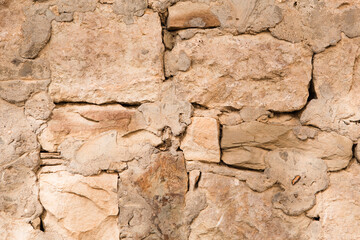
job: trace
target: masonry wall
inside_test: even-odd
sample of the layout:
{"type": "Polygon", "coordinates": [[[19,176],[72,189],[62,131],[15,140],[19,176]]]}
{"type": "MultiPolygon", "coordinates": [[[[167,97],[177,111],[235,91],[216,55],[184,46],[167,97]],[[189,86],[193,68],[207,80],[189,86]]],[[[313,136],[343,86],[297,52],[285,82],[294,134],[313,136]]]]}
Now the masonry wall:
{"type": "Polygon", "coordinates": [[[114,0],[0,0],[0,240],[158,240],[234,240],[238,239],[297,240],[355,240],[360,238],[360,166],[356,158],[360,155],[357,146],[360,132],[360,1],[280,0],[114,0]]]}

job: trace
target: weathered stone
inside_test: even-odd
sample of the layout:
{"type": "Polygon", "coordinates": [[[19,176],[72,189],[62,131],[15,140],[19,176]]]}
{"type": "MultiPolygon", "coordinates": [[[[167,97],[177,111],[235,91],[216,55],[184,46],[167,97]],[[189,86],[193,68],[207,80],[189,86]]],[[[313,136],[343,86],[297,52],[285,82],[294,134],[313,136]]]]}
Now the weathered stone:
{"type": "Polygon", "coordinates": [[[352,141],[346,137],[337,134],[333,132],[323,132],[307,127],[302,127],[298,125],[289,125],[278,123],[263,123],[252,121],[233,126],[223,126],[223,133],[221,141],[221,147],[223,151],[222,160],[228,164],[255,169],[265,169],[265,163],[264,159],[266,152],[281,148],[295,148],[307,152],[312,155],[325,161],[330,171],[335,171],[345,168],[348,164],[352,157],[352,141]]]}
{"type": "Polygon", "coordinates": [[[210,4],[212,12],[217,16],[221,23],[221,27],[232,32],[237,33],[255,33],[267,30],[269,28],[276,26],[282,19],[282,12],[280,8],[276,6],[274,0],[250,0],[246,1],[236,0],[219,0],[221,1],[211,2],[210,4]]]}
{"type": "Polygon", "coordinates": [[[8,80],[10,81],[0,81],[0,97],[5,100],[11,103],[21,103],[26,101],[31,95],[40,91],[46,91],[47,87],[48,86],[50,82],[49,80],[35,81],[8,80]]]}
{"type": "Polygon", "coordinates": [[[307,237],[307,228],[311,220],[305,216],[293,217],[287,216],[275,209],[271,208],[271,199],[275,189],[267,191],[263,193],[256,193],[247,188],[245,184],[237,179],[232,178],[209,173],[203,173],[199,182],[199,186],[197,191],[201,190],[206,193],[207,202],[207,206],[191,224],[191,233],[189,239],[271,239],[275,236],[280,239],[312,239],[307,237]]]}
{"type": "Polygon", "coordinates": [[[55,106],[52,101],[49,95],[45,92],[39,92],[31,97],[25,104],[25,114],[30,116],[38,120],[45,120],[49,118],[51,113],[55,106]]]}
{"type": "Polygon", "coordinates": [[[130,130],[136,130],[140,128],[146,129],[158,135],[161,134],[165,127],[169,127],[175,136],[179,135],[184,132],[186,128],[191,122],[190,118],[192,113],[192,106],[189,102],[178,100],[171,91],[164,96],[162,101],[154,103],[146,103],[141,105],[135,115],[132,121],[129,126],[130,130]]]}
{"type": "Polygon", "coordinates": [[[40,200],[46,211],[43,217],[45,231],[51,231],[56,232],[66,239],[118,239],[119,233],[117,222],[118,207],[117,202],[117,174],[101,174],[97,176],[89,177],[84,177],[80,175],[74,175],[64,171],[57,171],[50,173],[41,173],[39,177],[40,187],[40,200]]]}
{"type": "Polygon", "coordinates": [[[124,21],[126,24],[130,24],[134,23],[134,16],[140,17],[143,16],[147,7],[147,1],[145,0],[115,0],[113,6],[114,13],[124,16],[124,21]]]}
{"type": "Polygon", "coordinates": [[[149,6],[151,8],[155,11],[162,13],[166,12],[167,9],[172,5],[181,0],[148,0],[149,6]]]}
{"type": "MultiPolygon", "coordinates": [[[[283,111],[292,111],[300,109],[305,105],[308,95],[308,86],[311,76],[311,52],[300,45],[277,40],[266,34],[259,34],[255,36],[239,36],[221,35],[217,30],[209,30],[205,33],[201,31],[189,40],[179,41],[168,55],[168,60],[172,57],[176,58],[183,51],[191,61],[191,68],[184,72],[178,72],[173,78],[178,96],[195,103],[208,107],[231,107],[235,108],[250,107],[262,107],[266,110],[283,111]]],[[[164,68],[168,68],[166,60],[164,68]]]]}
{"type": "Polygon", "coordinates": [[[51,152],[55,152],[60,144],[67,138],[73,138],[76,140],[87,140],[94,136],[96,136],[101,133],[111,130],[117,130],[120,134],[124,134],[128,132],[128,126],[135,111],[126,109],[120,105],[113,104],[111,105],[98,106],[94,105],[67,105],[58,107],[53,111],[51,119],[48,123],[47,128],[40,134],[39,139],[43,149],[51,152]]]}
{"type": "Polygon", "coordinates": [[[167,51],[165,54],[166,69],[165,73],[166,77],[169,77],[177,74],[178,71],[185,72],[189,69],[191,65],[191,61],[184,51],[180,51],[178,55],[176,56],[175,57],[173,53],[167,51]]]}
{"type": "Polygon", "coordinates": [[[29,222],[37,217],[39,217],[42,212],[42,207],[39,202],[38,197],[38,193],[39,189],[36,183],[36,177],[34,173],[30,169],[23,166],[11,166],[5,169],[1,169],[0,173],[1,177],[0,186],[0,215],[4,216],[8,215],[14,218],[29,222]]]}
{"type": "Polygon", "coordinates": [[[322,160],[302,151],[291,149],[279,149],[266,154],[266,161],[269,167],[265,170],[265,174],[270,178],[277,182],[283,190],[275,194],[272,201],[275,208],[279,208],[285,213],[289,215],[299,215],[315,206],[315,194],[320,191],[326,189],[328,186],[327,166],[322,160]]]}
{"type": "Polygon", "coordinates": [[[135,23],[129,26],[119,21],[121,17],[111,12],[109,5],[102,5],[93,12],[81,13],[76,15],[72,23],[59,23],[53,22],[53,36],[50,41],[47,54],[49,58],[52,74],[52,81],[49,88],[50,93],[55,102],[70,101],[76,101],[97,103],[114,102],[138,103],[157,100],[159,91],[159,84],[164,77],[162,64],[163,46],[161,36],[161,27],[158,15],[150,11],[146,12],[143,17],[137,18],[135,23]]]}
{"type": "Polygon", "coordinates": [[[93,175],[103,170],[114,171],[121,172],[127,168],[126,162],[147,157],[154,151],[154,146],[159,146],[162,142],[160,138],[149,132],[145,131],[138,131],[127,136],[118,136],[116,131],[114,130],[99,135],[99,136],[92,140],[85,142],[75,153],[73,157],[68,160],[70,160],[69,169],[76,173],[80,173],[83,175],[93,175]]]}
{"type": "Polygon", "coordinates": [[[130,166],[128,170],[120,174],[119,201],[120,215],[119,215],[121,238],[143,238],[150,235],[150,238],[157,239],[185,239],[186,235],[181,230],[185,200],[185,194],[187,190],[187,177],[184,158],[181,154],[173,155],[168,152],[163,152],[153,156],[151,164],[146,167],[142,168],[140,164],[130,166]]]}
{"type": "Polygon", "coordinates": [[[314,60],[314,86],[317,98],[310,101],[305,110],[302,114],[300,119],[303,124],[316,126],[327,131],[335,131],[340,134],[347,136],[355,142],[360,136],[360,126],[358,123],[360,119],[360,115],[358,109],[360,105],[357,95],[360,88],[360,61],[358,61],[360,54],[360,39],[347,39],[345,36],[344,39],[334,47],[327,49],[323,52],[315,55],[314,60]]]}
{"type": "Polygon", "coordinates": [[[12,165],[17,164],[24,165],[31,168],[36,168],[38,165],[38,160],[39,146],[37,142],[36,135],[33,133],[31,128],[25,117],[23,108],[17,107],[4,101],[0,99],[0,169],[12,165]]]}
{"type": "Polygon", "coordinates": [[[357,3],[353,1],[331,1],[323,2],[307,0],[305,1],[287,1],[279,6],[282,10],[284,18],[281,22],[272,28],[270,28],[271,33],[277,38],[286,40],[292,42],[303,42],[311,46],[314,52],[319,52],[324,51],[327,46],[334,45],[341,40],[341,32],[343,32],[349,37],[356,37],[360,35],[360,26],[358,22],[359,11],[357,3]]]}
{"type": "Polygon", "coordinates": [[[96,8],[97,0],[59,0],[59,2],[57,4],[59,13],[79,12],[83,12],[94,11],[96,8]]]}
{"type": "Polygon", "coordinates": [[[185,136],[181,143],[180,147],[183,151],[186,160],[194,160],[212,162],[219,162],[220,160],[219,132],[219,125],[216,119],[205,117],[193,117],[191,123],[188,128],[185,136]]]}
{"type": "Polygon", "coordinates": [[[359,179],[360,170],[359,163],[353,162],[349,168],[343,171],[331,173],[330,178],[330,187],[325,191],[318,193],[315,207],[308,212],[307,215],[314,218],[318,218],[320,225],[320,235],[318,239],[355,239],[360,235],[360,231],[358,221],[360,217],[360,206],[359,202],[360,196],[360,177],[359,179]]]}
{"type": "Polygon", "coordinates": [[[177,29],[192,28],[203,28],[216,27],[220,26],[220,23],[216,16],[211,12],[210,8],[207,4],[201,3],[181,2],[169,8],[169,15],[167,21],[167,28],[171,30],[177,29]]]}
{"type": "Polygon", "coordinates": [[[51,11],[45,8],[39,8],[35,7],[31,8],[27,11],[27,17],[22,27],[24,39],[19,52],[20,56],[24,58],[32,59],[37,57],[39,53],[45,46],[49,40],[51,36],[51,22],[54,16],[53,16],[51,11]]]}

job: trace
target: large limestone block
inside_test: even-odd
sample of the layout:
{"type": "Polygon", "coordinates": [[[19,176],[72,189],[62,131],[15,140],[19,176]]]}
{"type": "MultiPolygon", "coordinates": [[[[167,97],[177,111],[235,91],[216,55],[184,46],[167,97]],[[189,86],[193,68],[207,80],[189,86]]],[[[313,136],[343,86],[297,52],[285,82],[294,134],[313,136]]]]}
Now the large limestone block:
{"type": "Polygon", "coordinates": [[[356,239],[360,234],[360,225],[359,221],[360,217],[360,206],[359,202],[360,196],[360,165],[354,161],[349,168],[343,171],[331,173],[330,178],[330,185],[328,189],[322,192],[317,195],[317,205],[306,214],[311,217],[318,218],[321,228],[319,239],[356,239]]]}
{"type": "Polygon", "coordinates": [[[40,134],[39,139],[43,149],[51,152],[56,151],[58,146],[65,140],[71,138],[78,140],[86,140],[99,134],[111,130],[115,130],[124,135],[128,130],[128,126],[135,111],[127,109],[117,104],[112,104],[110,105],[99,106],[93,105],[66,105],[58,107],[52,112],[51,118],[43,132],[40,134]]]}
{"type": "Polygon", "coordinates": [[[180,148],[183,150],[184,154],[186,160],[194,160],[212,162],[219,162],[220,160],[219,132],[219,125],[216,119],[208,117],[192,117],[192,122],[187,129],[186,134],[183,140],[182,140],[180,148]]]}
{"type": "Polygon", "coordinates": [[[201,177],[198,183],[198,189],[195,191],[204,191],[206,195],[207,206],[191,224],[191,231],[189,239],[193,240],[206,239],[289,239],[316,239],[311,236],[312,232],[308,230],[308,226],[312,220],[304,216],[292,217],[287,216],[277,209],[272,208],[272,196],[275,189],[272,189],[263,193],[258,193],[251,190],[242,182],[235,178],[223,176],[211,173],[202,173],[201,177]]]}
{"type": "Polygon", "coordinates": [[[50,93],[55,102],[69,101],[74,102],[78,101],[95,103],[116,102],[136,103],[153,101],[158,98],[159,83],[163,80],[163,65],[162,61],[163,49],[161,34],[161,26],[158,14],[148,10],[142,17],[136,19],[135,24],[127,25],[121,21],[121,17],[112,12],[111,6],[102,5],[93,12],[80,13],[74,14],[74,21],[69,23],[61,23],[53,22],[53,35],[49,43],[46,54],[49,60],[52,74],[52,81],[49,88],[50,93]]]}
{"type": "Polygon", "coordinates": [[[223,126],[223,132],[221,142],[221,147],[223,152],[222,159],[227,164],[254,169],[264,169],[266,166],[264,159],[267,152],[281,148],[295,148],[306,152],[324,160],[328,167],[328,170],[333,171],[339,170],[345,168],[348,164],[352,157],[352,141],[348,138],[340,135],[334,132],[323,132],[310,127],[304,127],[297,125],[288,125],[284,123],[263,123],[255,121],[251,121],[232,126],[223,126]]]}
{"type": "Polygon", "coordinates": [[[335,131],[340,134],[350,137],[355,142],[360,136],[360,127],[359,123],[360,117],[359,111],[360,101],[358,97],[358,93],[360,89],[360,61],[358,61],[360,56],[360,38],[350,39],[344,37],[342,41],[335,46],[327,49],[323,52],[315,55],[314,60],[314,86],[317,98],[310,101],[305,110],[302,114],[300,119],[303,124],[316,126],[327,131],[335,131]]]}
{"type": "Polygon", "coordinates": [[[38,158],[39,149],[39,145],[35,134],[32,130],[30,125],[27,121],[24,113],[24,109],[8,103],[0,98],[0,169],[12,165],[19,163],[20,164],[32,168],[36,168],[38,165],[39,156],[38,158]]]}
{"type": "Polygon", "coordinates": [[[349,37],[356,37],[360,35],[360,25],[358,24],[360,16],[359,2],[357,0],[351,1],[340,0],[323,2],[317,1],[306,0],[304,1],[283,1],[277,5],[282,9],[283,17],[282,21],[272,28],[270,28],[271,34],[277,38],[286,40],[292,42],[303,42],[311,47],[314,52],[320,52],[330,45],[336,45],[337,42],[341,40],[341,32],[343,32],[349,37]]]}
{"type": "Polygon", "coordinates": [[[189,101],[208,107],[232,107],[236,108],[249,107],[263,107],[267,110],[282,111],[292,111],[300,109],[306,104],[308,93],[308,85],[311,78],[311,51],[299,44],[293,44],[275,39],[268,34],[259,34],[254,36],[246,35],[235,36],[222,34],[216,30],[199,31],[194,37],[187,40],[179,40],[171,52],[167,52],[165,56],[166,70],[167,75],[174,75],[173,80],[176,86],[177,95],[189,101]]]}
{"type": "Polygon", "coordinates": [[[40,189],[40,200],[45,210],[43,220],[45,231],[56,232],[65,238],[71,240],[80,239],[89,240],[91,239],[114,240],[119,238],[119,231],[117,225],[118,204],[117,203],[117,184],[118,174],[107,174],[103,173],[99,175],[90,177],[86,177],[59,170],[61,171],[49,171],[40,173],[39,179],[40,189]]]}

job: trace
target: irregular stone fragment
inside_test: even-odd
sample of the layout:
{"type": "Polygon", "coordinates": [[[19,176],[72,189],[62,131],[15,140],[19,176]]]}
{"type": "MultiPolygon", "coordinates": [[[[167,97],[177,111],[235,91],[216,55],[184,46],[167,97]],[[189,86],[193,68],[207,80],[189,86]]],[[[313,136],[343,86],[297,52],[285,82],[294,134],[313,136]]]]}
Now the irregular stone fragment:
{"type": "Polygon", "coordinates": [[[136,238],[140,239],[150,235],[153,239],[186,239],[186,234],[181,231],[185,201],[185,194],[187,190],[187,177],[184,158],[181,153],[174,155],[168,152],[161,152],[154,155],[150,165],[143,168],[137,163],[134,165],[130,166],[128,170],[120,174],[121,179],[119,197],[120,219],[120,237],[125,238],[136,238]],[[128,204],[131,202],[135,204],[128,204]]]}
{"type": "Polygon", "coordinates": [[[51,231],[56,232],[65,238],[70,240],[74,239],[118,239],[119,233],[117,222],[118,207],[117,202],[117,174],[101,174],[97,176],[89,177],[71,174],[65,171],[57,171],[52,173],[41,173],[39,178],[40,186],[40,200],[46,211],[44,215],[43,220],[45,231],[51,231]]]}
{"type": "Polygon", "coordinates": [[[96,8],[97,0],[59,0],[59,2],[57,4],[59,13],[79,12],[83,12],[94,11],[96,8]]]}
{"type": "Polygon", "coordinates": [[[315,204],[315,194],[318,192],[327,188],[329,181],[327,174],[327,165],[320,159],[314,157],[302,151],[291,149],[279,149],[266,154],[266,161],[269,167],[264,171],[269,177],[277,182],[283,190],[275,194],[272,201],[275,208],[279,208],[285,213],[289,215],[299,215],[313,207],[315,204]]]}
{"type": "Polygon", "coordinates": [[[36,58],[41,50],[43,49],[49,40],[51,35],[51,22],[53,16],[49,16],[51,13],[51,11],[47,9],[31,9],[27,12],[27,18],[22,27],[24,38],[23,43],[21,46],[19,53],[21,57],[31,59],[36,58]]]}
{"type": "Polygon", "coordinates": [[[205,117],[193,117],[191,120],[192,122],[187,129],[186,134],[183,140],[182,140],[180,148],[183,150],[184,154],[186,160],[194,160],[212,162],[220,162],[219,132],[219,125],[216,119],[205,117]]]}
{"type": "Polygon", "coordinates": [[[52,101],[49,95],[45,92],[39,92],[31,97],[25,104],[25,114],[30,116],[38,120],[45,120],[49,118],[51,113],[55,106],[52,101]]]}
{"type": "Polygon", "coordinates": [[[172,5],[181,0],[148,0],[149,6],[151,8],[155,11],[162,13],[166,12],[167,9],[172,5]]]}
{"type": "Polygon", "coordinates": [[[236,0],[219,0],[221,1],[211,2],[210,4],[212,12],[217,16],[221,23],[221,27],[227,29],[236,33],[255,33],[259,32],[264,31],[269,28],[276,26],[282,19],[282,13],[281,8],[275,5],[275,0],[250,0],[246,1],[236,0]]]}
{"type": "Polygon", "coordinates": [[[346,137],[337,134],[333,132],[319,132],[312,128],[305,128],[298,125],[288,125],[281,123],[263,123],[252,121],[233,126],[223,126],[223,132],[221,142],[221,146],[223,154],[221,159],[228,164],[255,169],[265,169],[265,164],[264,159],[266,152],[281,148],[294,148],[305,151],[312,155],[325,161],[330,171],[335,171],[345,168],[348,164],[352,157],[352,141],[346,137]]]}
{"type": "Polygon", "coordinates": [[[203,28],[216,27],[220,26],[220,23],[216,16],[212,13],[208,5],[203,3],[181,2],[169,8],[169,15],[167,19],[167,28],[170,30],[189,28],[203,28]]]}
{"type": "Polygon", "coordinates": [[[125,16],[124,21],[127,24],[133,24],[134,22],[133,16],[134,17],[135,16],[139,17],[143,16],[147,7],[147,3],[146,0],[115,0],[113,6],[114,13],[125,16]]]}
{"type": "Polygon", "coordinates": [[[25,117],[23,108],[17,107],[4,101],[0,99],[0,168],[9,166],[15,164],[21,164],[26,166],[30,168],[36,168],[38,164],[39,157],[34,155],[38,155],[39,151],[39,146],[37,142],[36,135],[33,133],[31,128],[25,117]],[[31,162],[30,159],[34,159],[31,162]]]}
{"type": "Polygon", "coordinates": [[[189,102],[178,100],[175,95],[165,95],[162,97],[162,101],[154,103],[145,103],[140,106],[129,127],[132,130],[136,130],[140,128],[146,129],[158,135],[163,131],[165,127],[170,127],[172,133],[176,136],[184,132],[186,128],[191,122],[192,106],[189,102]]]}
{"type": "Polygon", "coordinates": [[[357,96],[360,88],[360,63],[359,59],[360,55],[360,39],[347,39],[345,36],[342,41],[334,47],[327,49],[323,52],[315,55],[314,60],[314,86],[317,98],[310,101],[305,110],[302,114],[300,119],[303,124],[315,126],[327,131],[335,131],[340,134],[348,137],[355,141],[360,137],[360,125],[358,124],[360,119],[359,109],[360,103],[357,96]]]}
{"type": "Polygon", "coordinates": [[[257,193],[252,191],[242,182],[237,179],[218,175],[210,173],[203,173],[199,183],[198,189],[206,193],[207,202],[207,206],[191,224],[191,231],[189,239],[193,240],[204,239],[273,239],[275,235],[278,239],[310,239],[306,237],[307,232],[307,228],[311,220],[305,216],[291,217],[284,215],[282,212],[271,207],[271,199],[275,189],[270,190],[263,193],[257,193]]]}
{"type": "Polygon", "coordinates": [[[191,61],[191,68],[185,72],[178,71],[173,80],[175,84],[178,97],[208,107],[231,107],[235,108],[250,107],[261,107],[266,110],[283,111],[292,111],[300,109],[305,105],[308,97],[308,85],[311,78],[311,52],[299,44],[293,44],[275,39],[267,34],[260,34],[253,36],[243,35],[239,36],[221,35],[217,30],[209,30],[205,32],[199,30],[197,34],[189,40],[179,41],[169,54],[168,59],[176,58],[183,50],[191,61]]]}
{"type": "Polygon", "coordinates": [[[168,52],[165,52],[165,60],[166,64],[165,73],[166,77],[169,77],[177,74],[178,71],[185,72],[190,69],[191,64],[191,60],[186,54],[184,51],[180,51],[178,55],[176,56],[170,52],[166,51],[168,52]]]}
{"type": "Polygon", "coordinates": [[[358,163],[354,162],[344,171],[331,173],[330,178],[330,187],[325,191],[318,193],[317,198],[317,205],[306,214],[311,217],[318,218],[320,225],[320,235],[318,239],[353,239],[360,235],[358,219],[360,219],[360,206],[359,202],[360,196],[360,168],[358,163]]]}
{"type": "Polygon", "coordinates": [[[99,135],[99,136],[92,140],[85,142],[76,152],[74,156],[70,161],[69,167],[71,171],[85,175],[93,175],[103,170],[114,171],[120,172],[126,169],[126,162],[136,159],[143,158],[150,155],[154,150],[154,146],[159,146],[162,142],[160,138],[149,132],[145,131],[139,131],[124,137],[117,136],[117,131],[113,130],[99,135]]]}
{"type": "Polygon", "coordinates": [[[0,215],[4,215],[6,214],[14,218],[23,220],[28,222],[40,216],[42,212],[42,207],[38,200],[38,193],[39,189],[36,183],[36,177],[34,173],[30,169],[23,166],[11,166],[5,169],[1,169],[0,174],[0,215]]]}
{"type": "Polygon", "coordinates": [[[89,102],[98,104],[108,102],[142,103],[157,100],[159,91],[159,83],[164,79],[162,62],[163,48],[161,33],[161,26],[158,14],[148,11],[143,17],[136,19],[135,23],[129,26],[123,23],[119,22],[121,17],[111,12],[108,5],[102,5],[93,12],[81,13],[76,15],[72,23],[59,23],[53,22],[53,33],[47,53],[50,63],[52,75],[52,81],[49,88],[50,94],[55,102],[69,101],[74,102],[89,102]]]}
{"type": "Polygon", "coordinates": [[[49,86],[50,80],[34,81],[8,80],[10,81],[0,81],[0,97],[5,100],[11,103],[20,103],[24,102],[33,94],[40,91],[46,91],[48,84],[49,86]]]}
{"type": "Polygon", "coordinates": [[[67,138],[73,138],[76,140],[86,140],[103,132],[111,130],[117,130],[121,134],[125,134],[128,130],[128,126],[135,111],[126,109],[120,105],[114,104],[110,105],[99,106],[93,105],[65,105],[54,109],[51,119],[48,123],[47,128],[40,134],[39,138],[42,148],[50,152],[56,152],[58,146],[67,138]]]}

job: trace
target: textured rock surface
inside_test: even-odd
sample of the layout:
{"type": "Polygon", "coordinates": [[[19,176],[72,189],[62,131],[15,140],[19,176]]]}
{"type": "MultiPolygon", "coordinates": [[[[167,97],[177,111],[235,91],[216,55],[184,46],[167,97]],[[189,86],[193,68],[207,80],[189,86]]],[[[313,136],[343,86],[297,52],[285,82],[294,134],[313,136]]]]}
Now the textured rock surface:
{"type": "Polygon", "coordinates": [[[311,52],[300,45],[292,44],[277,40],[266,34],[261,34],[254,36],[238,36],[222,35],[217,31],[199,32],[189,40],[179,41],[172,50],[165,58],[166,75],[175,75],[173,79],[179,96],[184,97],[189,101],[209,107],[228,107],[241,108],[246,106],[259,107],[277,111],[292,111],[300,109],[305,105],[308,95],[308,86],[311,76],[311,52]],[[191,61],[191,67],[184,68],[184,62],[181,58],[184,52],[191,61]],[[167,64],[168,59],[179,59],[176,64],[167,64]]]}
{"type": "Polygon", "coordinates": [[[163,78],[162,65],[163,46],[161,39],[161,29],[158,15],[150,11],[140,18],[133,24],[127,25],[121,22],[121,18],[112,12],[106,5],[93,12],[80,13],[74,16],[74,21],[70,23],[61,23],[53,22],[53,36],[50,41],[47,53],[50,63],[52,78],[49,91],[55,102],[69,101],[74,102],[78,101],[96,103],[115,102],[122,102],[137,103],[157,100],[159,85],[163,78]]]}
{"type": "Polygon", "coordinates": [[[359,238],[360,206],[359,200],[360,122],[358,93],[360,86],[360,0],[317,1],[311,0],[0,0],[0,240],[159,240],[257,239],[322,240],[333,239],[354,240],[359,238]]]}
{"type": "Polygon", "coordinates": [[[40,185],[40,200],[47,213],[43,216],[44,228],[58,233],[66,239],[117,239],[119,234],[117,226],[117,217],[118,212],[117,199],[117,174],[102,174],[92,177],[84,177],[80,175],[74,175],[64,171],[48,171],[40,173],[39,179],[40,185]]]}
{"type": "Polygon", "coordinates": [[[182,141],[180,146],[183,151],[186,160],[194,160],[212,162],[219,162],[220,160],[219,133],[219,126],[216,120],[212,118],[206,117],[193,117],[191,125],[190,124],[187,130],[187,134],[182,141]]]}

